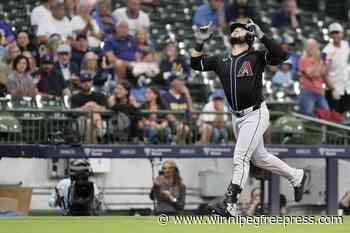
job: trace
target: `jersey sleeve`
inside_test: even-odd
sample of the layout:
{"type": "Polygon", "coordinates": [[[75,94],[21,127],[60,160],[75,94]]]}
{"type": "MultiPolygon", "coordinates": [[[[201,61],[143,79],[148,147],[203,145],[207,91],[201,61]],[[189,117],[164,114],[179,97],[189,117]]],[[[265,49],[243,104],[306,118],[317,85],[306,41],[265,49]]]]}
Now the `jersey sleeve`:
{"type": "Polygon", "coordinates": [[[208,57],[201,56],[197,57],[191,57],[191,68],[198,71],[214,71],[217,66],[218,57],[216,56],[210,56],[208,57]]]}

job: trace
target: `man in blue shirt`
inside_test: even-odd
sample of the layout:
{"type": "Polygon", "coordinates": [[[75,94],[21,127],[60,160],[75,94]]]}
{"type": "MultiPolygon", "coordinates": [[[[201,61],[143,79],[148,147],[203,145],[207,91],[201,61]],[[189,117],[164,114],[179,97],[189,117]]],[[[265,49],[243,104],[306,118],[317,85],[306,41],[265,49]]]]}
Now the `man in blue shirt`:
{"type": "Polygon", "coordinates": [[[96,11],[92,14],[92,18],[96,21],[99,28],[105,35],[108,35],[113,34],[115,25],[116,25],[116,19],[115,19],[110,11],[111,8],[109,2],[105,0],[104,0],[97,2],[97,7],[96,11]]]}
{"type": "Polygon", "coordinates": [[[113,36],[108,37],[105,43],[103,50],[106,55],[108,60],[111,64],[115,64],[116,71],[118,78],[122,79],[126,78],[127,69],[130,62],[139,60],[139,54],[141,51],[137,45],[133,37],[129,33],[128,23],[126,21],[122,21],[117,23],[116,32],[113,36]]]}
{"type": "Polygon", "coordinates": [[[212,22],[213,25],[217,28],[219,28],[221,24],[221,19],[224,19],[224,13],[223,9],[224,1],[222,0],[209,0],[209,2],[200,6],[195,13],[193,19],[193,25],[202,26],[207,25],[212,22]]]}

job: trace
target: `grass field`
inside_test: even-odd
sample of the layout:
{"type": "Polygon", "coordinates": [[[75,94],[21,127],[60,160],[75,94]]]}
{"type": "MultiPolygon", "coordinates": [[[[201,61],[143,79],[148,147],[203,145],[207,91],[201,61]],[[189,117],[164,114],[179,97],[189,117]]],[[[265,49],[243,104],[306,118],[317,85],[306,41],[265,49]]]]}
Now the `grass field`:
{"type": "Polygon", "coordinates": [[[0,233],[139,233],[216,233],[242,232],[249,233],[262,232],[275,233],[283,232],[308,233],[318,233],[322,232],[337,233],[350,233],[350,217],[344,217],[344,224],[324,225],[299,225],[295,224],[287,225],[284,229],[283,225],[274,225],[268,224],[257,227],[253,225],[245,225],[242,227],[232,224],[197,224],[199,225],[187,224],[179,225],[172,222],[166,225],[159,224],[157,217],[75,217],[22,217],[18,218],[4,218],[0,219],[0,233]]]}

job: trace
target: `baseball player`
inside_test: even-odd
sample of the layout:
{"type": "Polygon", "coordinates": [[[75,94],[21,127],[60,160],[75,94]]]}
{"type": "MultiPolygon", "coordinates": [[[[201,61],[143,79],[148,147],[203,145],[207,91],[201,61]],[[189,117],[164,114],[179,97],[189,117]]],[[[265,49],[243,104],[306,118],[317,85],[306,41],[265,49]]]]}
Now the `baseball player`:
{"type": "Polygon", "coordinates": [[[300,201],[302,199],[306,177],[305,172],[301,169],[292,168],[281,160],[267,151],[264,146],[263,135],[269,124],[269,112],[263,98],[262,89],[262,74],[266,65],[278,65],[288,58],[287,54],[272,40],[266,37],[258,25],[250,20],[247,22],[235,22],[230,25],[230,41],[232,48],[231,53],[214,56],[204,56],[202,49],[205,41],[209,40],[213,32],[211,25],[208,25],[195,30],[196,45],[191,54],[191,65],[192,69],[200,71],[213,71],[219,76],[228,102],[232,110],[237,119],[234,123],[234,132],[236,136],[236,143],[233,160],[233,173],[232,180],[227,189],[224,201],[213,206],[213,213],[228,217],[237,215],[237,202],[239,195],[244,187],[249,173],[250,161],[256,166],[280,175],[288,179],[294,187],[295,195],[295,201],[300,201]],[[255,50],[251,47],[256,36],[264,45],[267,50],[255,50]]]}

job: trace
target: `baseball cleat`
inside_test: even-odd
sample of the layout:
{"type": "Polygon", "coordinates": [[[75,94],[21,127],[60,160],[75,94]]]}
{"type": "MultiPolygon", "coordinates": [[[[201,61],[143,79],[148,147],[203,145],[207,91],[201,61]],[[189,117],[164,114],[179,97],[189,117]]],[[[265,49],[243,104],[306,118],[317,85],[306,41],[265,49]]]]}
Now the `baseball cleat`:
{"type": "Polygon", "coordinates": [[[294,187],[294,193],[295,201],[298,202],[301,200],[302,200],[304,192],[304,188],[307,176],[306,175],[304,170],[303,173],[303,177],[301,182],[299,186],[294,187]]]}

